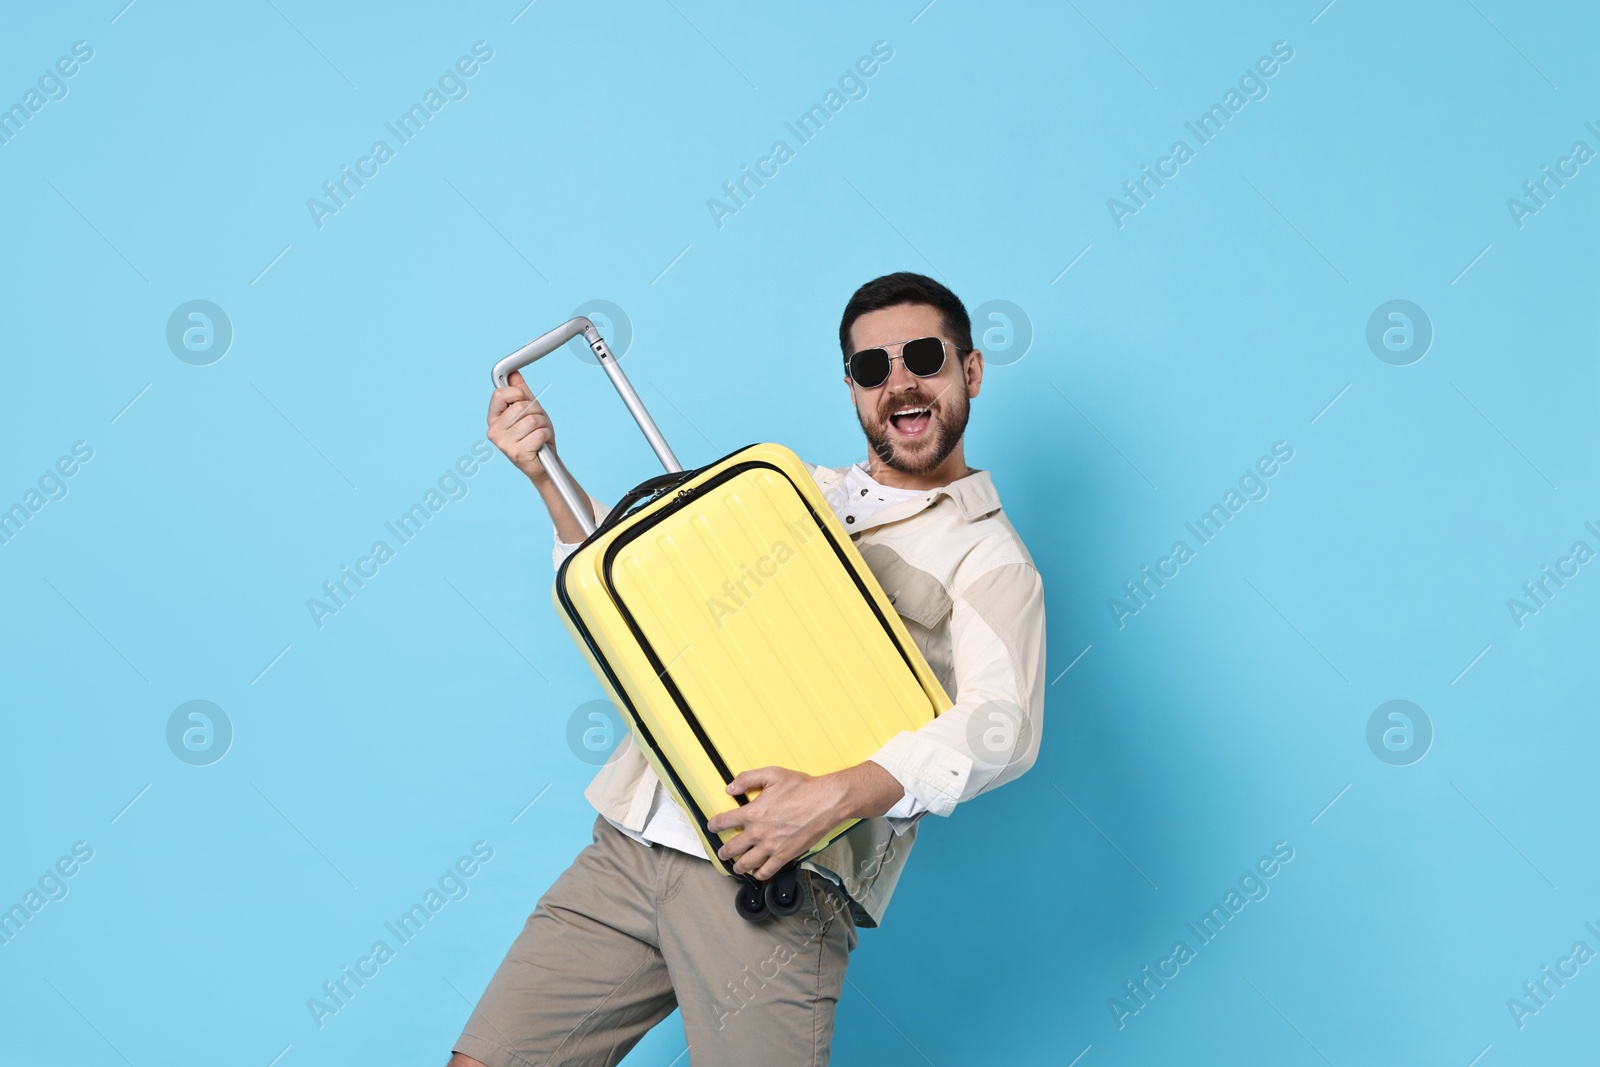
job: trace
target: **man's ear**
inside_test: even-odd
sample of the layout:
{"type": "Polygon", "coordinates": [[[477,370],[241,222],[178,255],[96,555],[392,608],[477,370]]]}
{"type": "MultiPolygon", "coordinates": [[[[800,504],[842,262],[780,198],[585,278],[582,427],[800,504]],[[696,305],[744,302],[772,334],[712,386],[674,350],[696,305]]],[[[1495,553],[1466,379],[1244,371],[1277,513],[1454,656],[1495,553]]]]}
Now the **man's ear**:
{"type": "Polygon", "coordinates": [[[969,399],[977,397],[980,390],[984,366],[982,350],[973,349],[963,361],[963,370],[966,381],[969,399]]]}

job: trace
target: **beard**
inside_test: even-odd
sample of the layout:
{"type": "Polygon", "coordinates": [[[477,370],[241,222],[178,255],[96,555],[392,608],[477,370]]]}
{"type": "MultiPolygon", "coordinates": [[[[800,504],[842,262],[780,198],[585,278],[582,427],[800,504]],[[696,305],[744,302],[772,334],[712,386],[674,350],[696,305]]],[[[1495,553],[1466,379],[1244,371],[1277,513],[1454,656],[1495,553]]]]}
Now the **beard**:
{"type": "Polygon", "coordinates": [[[963,389],[948,389],[936,400],[920,392],[901,394],[881,405],[876,423],[870,426],[858,408],[858,420],[872,450],[887,467],[912,477],[925,475],[936,469],[948,458],[962,438],[969,419],[970,403],[963,389]],[[910,405],[929,408],[930,425],[920,436],[908,442],[895,436],[887,413],[910,405]],[[947,404],[943,402],[943,397],[951,397],[947,404]]]}

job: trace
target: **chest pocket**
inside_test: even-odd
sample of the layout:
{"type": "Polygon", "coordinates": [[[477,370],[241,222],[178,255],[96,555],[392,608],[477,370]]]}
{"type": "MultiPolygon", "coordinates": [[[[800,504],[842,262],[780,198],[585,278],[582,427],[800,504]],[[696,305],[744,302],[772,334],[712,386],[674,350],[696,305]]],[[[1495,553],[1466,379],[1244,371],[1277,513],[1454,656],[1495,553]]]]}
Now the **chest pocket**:
{"type": "Polygon", "coordinates": [[[949,616],[952,608],[951,598],[940,581],[931,574],[906,562],[900,554],[884,544],[857,544],[858,550],[889,597],[900,617],[933,631],[949,616]]]}

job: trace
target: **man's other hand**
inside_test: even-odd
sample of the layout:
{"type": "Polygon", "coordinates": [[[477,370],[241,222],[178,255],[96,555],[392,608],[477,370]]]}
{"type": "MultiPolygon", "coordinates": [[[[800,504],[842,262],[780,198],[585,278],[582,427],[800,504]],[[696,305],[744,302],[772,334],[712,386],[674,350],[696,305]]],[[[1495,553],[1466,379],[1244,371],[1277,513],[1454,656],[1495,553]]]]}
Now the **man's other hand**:
{"type": "Polygon", "coordinates": [[[890,773],[874,762],[869,761],[820,777],[776,766],[743,771],[727,787],[728,794],[757,793],[746,805],[713,816],[706,825],[714,833],[736,828],[741,831],[719,848],[718,858],[734,861],[735,874],[752,874],[759,880],[768,880],[818,842],[832,828],[849,819],[881,816],[905,794],[903,789],[890,773]]]}
{"type": "Polygon", "coordinates": [[[554,431],[550,418],[534,396],[519,371],[511,372],[508,385],[494,390],[490,399],[487,423],[487,438],[538,486],[548,482],[548,476],[537,456],[538,449],[546,445],[554,446],[554,431]]]}

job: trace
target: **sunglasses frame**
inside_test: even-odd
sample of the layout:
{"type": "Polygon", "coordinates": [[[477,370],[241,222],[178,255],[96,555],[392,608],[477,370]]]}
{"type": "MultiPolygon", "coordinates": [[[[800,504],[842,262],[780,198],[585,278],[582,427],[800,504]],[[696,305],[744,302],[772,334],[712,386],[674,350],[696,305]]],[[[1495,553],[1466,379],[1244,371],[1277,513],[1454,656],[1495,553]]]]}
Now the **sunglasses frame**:
{"type": "Polygon", "coordinates": [[[896,360],[900,360],[904,366],[904,346],[915,341],[926,340],[937,340],[941,346],[941,360],[939,366],[925,374],[921,374],[907,367],[907,371],[920,378],[932,377],[940,373],[948,361],[948,349],[954,349],[961,355],[967,354],[952,343],[935,335],[926,335],[869,347],[853,353],[844,360],[844,367],[847,375],[856,387],[866,389],[873,389],[882,387],[892,375],[892,363],[896,360]],[[897,354],[888,356],[890,368],[883,381],[871,386],[859,382],[853,373],[852,362],[856,357],[870,351],[881,350],[886,352],[892,348],[898,349],[897,354]]]}

